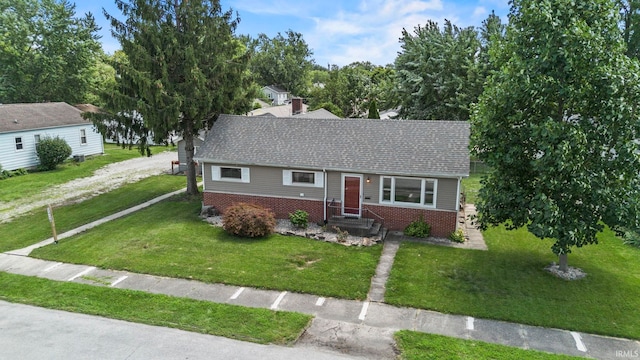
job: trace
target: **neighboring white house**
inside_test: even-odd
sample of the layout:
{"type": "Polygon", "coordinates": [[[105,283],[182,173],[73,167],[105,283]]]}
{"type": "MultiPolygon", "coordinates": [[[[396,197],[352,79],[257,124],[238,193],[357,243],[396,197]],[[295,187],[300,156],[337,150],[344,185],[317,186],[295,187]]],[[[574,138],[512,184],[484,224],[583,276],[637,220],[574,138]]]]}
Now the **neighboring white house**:
{"type": "Polygon", "coordinates": [[[289,98],[289,93],[285,90],[275,85],[270,85],[262,88],[262,90],[266,97],[272,100],[273,105],[282,105],[286,103],[289,98]]]}
{"type": "Polygon", "coordinates": [[[90,121],[84,119],[81,115],[82,111],[64,102],[54,103],[34,103],[6,104],[0,105],[0,166],[5,170],[13,170],[21,168],[32,168],[38,166],[40,162],[36,152],[36,144],[45,137],[60,137],[68,143],[72,150],[72,156],[82,156],[100,154],[104,153],[103,137],[98,132],[90,121]]]}

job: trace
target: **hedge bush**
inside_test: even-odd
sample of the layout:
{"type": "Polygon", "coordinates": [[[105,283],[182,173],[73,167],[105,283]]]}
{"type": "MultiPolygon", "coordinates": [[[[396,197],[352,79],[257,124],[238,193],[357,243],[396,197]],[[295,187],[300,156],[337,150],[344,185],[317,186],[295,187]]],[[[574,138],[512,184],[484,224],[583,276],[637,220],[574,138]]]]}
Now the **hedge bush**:
{"type": "Polygon", "coordinates": [[[272,211],[256,204],[238,203],[227,208],[223,215],[223,228],[228,232],[237,236],[253,238],[267,236],[273,232],[276,224],[275,216],[272,211]]]}
{"type": "Polygon", "coordinates": [[[72,150],[71,148],[64,139],[57,137],[44,137],[36,146],[36,151],[40,161],[40,168],[43,170],[52,170],[54,169],[65,160],[71,156],[72,150]]]}
{"type": "Polygon", "coordinates": [[[414,221],[409,224],[404,230],[404,235],[409,236],[423,238],[427,238],[430,234],[431,226],[426,222],[421,215],[420,219],[414,221]]]}
{"type": "Polygon", "coordinates": [[[308,212],[307,212],[303,210],[297,210],[294,212],[289,214],[289,219],[294,226],[305,229],[308,227],[308,222],[309,216],[308,212]]]}

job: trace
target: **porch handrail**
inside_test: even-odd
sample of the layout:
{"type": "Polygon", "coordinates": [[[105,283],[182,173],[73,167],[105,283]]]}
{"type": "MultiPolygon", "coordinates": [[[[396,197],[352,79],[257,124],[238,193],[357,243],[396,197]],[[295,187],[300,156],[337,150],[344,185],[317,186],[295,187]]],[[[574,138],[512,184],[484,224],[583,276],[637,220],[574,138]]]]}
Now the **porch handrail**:
{"type": "MultiPolygon", "coordinates": [[[[362,220],[363,219],[372,219],[379,222],[382,230],[384,227],[384,218],[375,212],[368,208],[363,206],[361,209],[355,208],[344,208],[347,209],[360,210],[362,220]]],[[[342,207],[340,203],[336,203],[335,200],[326,202],[329,209],[328,214],[331,216],[342,216],[342,207]]]]}

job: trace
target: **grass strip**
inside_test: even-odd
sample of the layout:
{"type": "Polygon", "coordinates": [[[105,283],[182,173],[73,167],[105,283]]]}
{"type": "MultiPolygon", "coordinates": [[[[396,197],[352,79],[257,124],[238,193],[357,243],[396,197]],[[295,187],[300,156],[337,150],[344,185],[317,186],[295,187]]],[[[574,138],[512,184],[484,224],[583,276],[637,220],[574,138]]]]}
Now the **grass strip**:
{"type": "Polygon", "coordinates": [[[392,304],[484,318],[612,336],[636,339],[640,338],[640,249],[626,245],[609,229],[598,235],[599,244],[574,249],[568,257],[569,265],[581,269],[588,274],[584,279],[568,281],[556,277],[543,269],[557,259],[551,251],[552,240],[539,240],[522,228],[510,231],[501,226],[489,229],[483,233],[490,251],[475,251],[404,242],[397,253],[387,286],[385,301],[392,304]]]}
{"type": "Polygon", "coordinates": [[[66,311],[100,316],[133,322],[179,329],[264,344],[276,344],[285,345],[295,341],[309,324],[312,317],[304,314],[243,307],[234,305],[222,304],[130,290],[107,288],[81,284],[60,282],[19,275],[0,273],[0,300],[66,311]]]}
{"type": "MultiPolygon", "coordinates": [[[[177,190],[186,186],[186,179],[182,176],[160,175],[150,177],[134,183],[127,184],[110,192],[102,194],[79,203],[60,206],[54,208],[54,214],[57,230],[59,234],[152,199],[161,195],[177,190]]],[[[3,234],[0,244],[0,252],[18,249],[37,243],[52,236],[51,228],[47,216],[46,208],[43,207],[6,223],[0,223],[0,234],[3,234]]]]}
{"type": "Polygon", "coordinates": [[[88,264],[100,267],[179,278],[188,278],[210,283],[221,283],[352,299],[365,299],[382,249],[380,245],[369,247],[348,247],[299,237],[274,234],[264,238],[249,239],[232,236],[220,228],[212,226],[199,218],[200,200],[181,197],[173,197],[155,205],[62,241],[58,244],[36,249],[30,256],[69,263],[88,264]]]}
{"type": "MultiPolygon", "coordinates": [[[[0,180],[0,201],[13,201],[46,191],[49,187],[68,182],[75,179],[90,176],[98,169],[105,166],[113,163],[140,157],[142,156],[137,149],[123,149],[119,146],[115,144],[104,144],[105,154],[101,155],[90,156],[83,162],[76,162],[72,160],[68,160],[58,166],[55,170],[47,171],[39,171],[31,172],[25,175],[0,180]]],[[[152,153],[159,153],[163,151],[173,149],[163,146],[155,146],[152,153]]]]}
{"type": "Polygon", "coordinates": [[[479,360],[519,359],[540,360],[582,359],[579,357],[564,355],[547,353],[533,350],[528,350],[507,346],[472,340],[466,340],[439,335],[416,332],[404,330],[397,332],[394,336],[398,347],[401,352],[400,358],[406,360],[438,360],[442,359],[479,360]]]}

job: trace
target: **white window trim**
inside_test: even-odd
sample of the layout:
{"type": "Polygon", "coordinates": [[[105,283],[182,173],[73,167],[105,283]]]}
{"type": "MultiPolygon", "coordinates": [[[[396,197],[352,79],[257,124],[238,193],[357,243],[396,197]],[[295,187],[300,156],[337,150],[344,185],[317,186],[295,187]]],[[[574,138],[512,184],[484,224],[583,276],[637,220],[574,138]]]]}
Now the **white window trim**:
{"type": "Polygon", "coordinates": [[[22,136],[17,136],[15,137],[14,138],[14,148],[16,152],[24,151],[25,144],[24,141],[24,137],[22,136]],[[23,147],[20,149],[17,148],[18,144],[20,144],[23,147]],[[20,139],[20,142],[18,143],[17,141],[15,140],[20,139]]]}
{"type": "Polygon", "coordinates": [[[86,129],[80,129],[80,145],[83,146],[87,146],[88,144],[88,139],[86,129]],[[83,139],[84,137],[84,141],[83,143],[83,139]]]}
{"type": "Polygon", "coordinates": [[[229,166],[224,166],[212,165],[212,180],[215,181],[231,182],[248,183],[250,182],[250,169],[245,167],[229,166]],[[241,179],[229,178],[221,178],[221,168],[232,168],[241,169],[241,179]]]}
{"type": "Polygon", "coordinates": [[[438,179],[428,178],[400,177],[402,176],[380,176],[379,203],[384,204],[395,204],[404,206],[409,207],[416,207],[435,208],[437,203],[438,179]],[[396,179],[405,179],[420,180],[421,182],[420,203],[414,203],[395,201],[395,183],[396,179]],[[431,181],[434,183],[433,188],[433,204],[424,204],[425,198],[425,189],[427,181],[431,181]],[[384,181],[385,177],[391,179],[390,200],[384,200],[384,181]]]}
{"type": "Polygon", "coordinates": [[[37,155],[37,146],[41,140],[41,135],[39,134],[34,134],[34,151],[37,155]]]}
{"type": "Polygon", "coordinates": [[[282,170],[283,178],[283,185],[286,186],[315,187],[321,188],[324,187],[324,173],[321,171],[295,170],[282,170]],[[314,184],[308,183],[303,183],[293,182],[293,172],[314,173],[314,184]]]}

